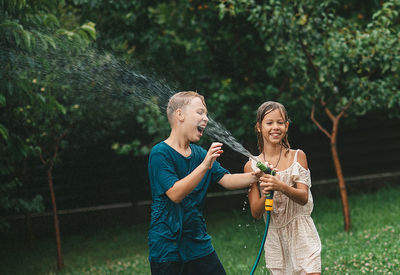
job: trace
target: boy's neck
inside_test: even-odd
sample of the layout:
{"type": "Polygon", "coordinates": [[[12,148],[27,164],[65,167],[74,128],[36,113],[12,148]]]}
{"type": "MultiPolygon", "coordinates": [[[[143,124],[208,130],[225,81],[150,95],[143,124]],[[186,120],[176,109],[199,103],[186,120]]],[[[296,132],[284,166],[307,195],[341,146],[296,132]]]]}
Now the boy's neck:
{"type": "Polygon", "coordinates": [[[172,131],[170,135],[164,142],[166,143],[178,152],[186,156],[186,155],[190,155],[190,141],[183,136],[181,135],[179,135],[173,131],[172,131]]]}

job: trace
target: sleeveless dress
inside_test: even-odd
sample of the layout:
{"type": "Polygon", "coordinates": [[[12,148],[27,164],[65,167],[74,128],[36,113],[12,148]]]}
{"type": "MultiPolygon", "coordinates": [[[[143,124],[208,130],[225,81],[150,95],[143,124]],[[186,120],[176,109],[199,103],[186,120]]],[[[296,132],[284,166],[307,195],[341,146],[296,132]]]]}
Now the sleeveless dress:
{"type": "MultiPolygon", "coordinates": [[[[305,205],[301,205],[295,202],[279,191],[275,191],[273,198],[274,202],[271,214],[270,224],[264,248],[265,252],[266,265],[272,275],[302,275],[308,273],[321,272],[321,244],[319,236],[313,221],[310,215],[313,209],[313,200],[310,189],[311,187],[311,181],[310,170],[301,166],[297,161],[298,150],[297,150],[292,164],[286,170],[276,172],[280,177],[281,181],[290,186],[294,186],[296,182],[305,184],[309,187],[308,196],[308,201],[305,205]]],[[[256,162],[251,159],[252,163],[252,169],[256,171],[256,162]]],[[[266,213],[264,213],[264,219],[266,219],[266,213]]]]}

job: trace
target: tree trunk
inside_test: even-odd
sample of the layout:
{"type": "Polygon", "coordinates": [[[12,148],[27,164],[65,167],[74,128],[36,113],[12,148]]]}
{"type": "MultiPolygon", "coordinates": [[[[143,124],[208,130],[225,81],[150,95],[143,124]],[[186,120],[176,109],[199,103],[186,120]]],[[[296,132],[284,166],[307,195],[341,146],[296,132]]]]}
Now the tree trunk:
{"type": "MultiPolygon", "coordinates": [[[[313,102],[311,114],[310,118],[323,133],[330,139],[332,156],[338,180],[338,184],[339,186],[342,203],[344,219],[344,225],[345,231],[349,231],[351,226],[350,223],[350,213],[348,204],[347,193],[343,175],[342,170],[339,159],[337,150],[336,141],[338,130],[339,122],[341,118],[352,104],[353,100],[354,99],[350,99],[337,116],[334,116],[327,105],[327,101],[326,103],[322,96],[319,101],[324,111],[329,118],[333,122],[332,132],[330,133],[316,120],[314,116],[315,110],[315,105],[313,102]]],[[[313,57],[308,50],[306,45],[299,36],[299,42],[306,57],[315,75],[316,83],[317,81],[318,86],[322,88],[319,75],[319,69],[313,61],[313,57]]]]}
{"type": "Polygon", "coordinates": [[[57,254],[57,266],[58,270],[61,270],[64,266],[62,253],[61,246],[61,242],[59,224],[57,211],[55,195],[53,185],[52,168],[52,164],[48,169],[47,171],[48,181],[50,192],[52,204],[53,211],[54,225],[56,238],[57,254]]]}
{"type": "Polygon", "coordinates": [[[41,151],[40,158],[43,164],[47,166],[47,176],[48,180],[49,188],[52,204],[55,233],[57,250],[57,267],[60,271],[64,266],[62,253],[61,244],[60,232],[59,223],[57,211],[56,200],[54,191],[54,187],[53,181],[52,172],[59,148],[60,142],[66,135],[70,127],[66,130],[59,136],[54,139],[54,151],[51,155],[48,151],[46,151],[44,147],[41,147],[41,151]],[[49,156],[46,160],[45,156],[49,156]]]}
{"type": "Polygon", "coordinates": [[[342,206],[344,221],[344,227],[345,231],[349,231],[351,227],[350,216],[350,214],[348,202],[347,191],[343,175],[342,169],[339,158],[337,150],[336,142],[332,142],[332,138],[331,141],[331,151],[335,169],[338,181],[339,189],[341,198],[342,206]]]}
{"type": "Polygon", "coordinates": [[[324,101],[321,100],[321,104],[325,112],[332,122],[332,132],[330,133],[316,120],[314,115],[315,111],[315,107],[313,104],[310,118],[316,125],[330,140],[332,157],[338,181],[339,189],[341,198],[343,215],[344,219],[344,227],[345,231],[349,231],[351,227],[350,217],[350,213],[348,201],[347,192],[342,170],[341,165],[338,154],[337,147],[336,143],[340,119],[344,114],[351,104],[352,100],[347,104],[337,116],[334,116],[326,105],[324,101]]]}

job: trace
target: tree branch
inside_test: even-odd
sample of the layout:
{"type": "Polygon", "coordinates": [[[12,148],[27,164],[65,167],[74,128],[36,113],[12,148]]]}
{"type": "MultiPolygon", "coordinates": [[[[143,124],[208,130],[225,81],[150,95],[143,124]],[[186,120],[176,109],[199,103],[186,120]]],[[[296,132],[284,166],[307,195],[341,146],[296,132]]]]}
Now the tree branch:
{"type": "Polygon", "coordinates": [[[54,159],[56,158],[59,148],[59,144],[61,140],[65,137],[71,127],[68,127],[61,135],[55,138],[54,137],[55,145],[55,149],[52,157],[50,157],[50,152],[47,152],[43,146],[40,146],[41,150],[41,152],[39,156],[41,161],[44,165],[50,164],[51,167],[54,163],[54,159]],[[45,154],[49,156],[49,159],[47,160],[46,161],[43,155],[45,154]]]}
{"type": "Polygon", "coordinates": [[[68,129],[64,131],[60,136],[55,139],[55,150],[53,156],[52,160],[53,158],[54,160],[58,152],[59,148],[59,144],[61,140],[65,137],[69,129],[68,129]]]}
{"type": "Polygon", "coordinates": [[[330,118],[332,122],[336,120],[336,118],[332,113],[327,106],[326,102],[322,99],[320,99],[320,102],[322,106],[323,107],[325,112],[329,118],[330,118]]]}
{"type": "Polygon", "coordinates": [[[45,166],[46,164],[47,163],[43,157],[43,148],[41,147],[42,152],[41,152],[39,156],[41,161],[45,166]]]}
{"type": "Polygon", "coordinates": [[[54,139],[55,140],[55,144],[54,153],[52,157],[49,161],[50,163],[50,167],[52,168],[54,164],[54,160],[56,159],[58,151],[59,151],[59,144],[61,140],[65,137],[68,132],[69,128],[65,130],[61,135],[54,139]]]}
{"type": "Polygon", "coordinates": [[[318,69],[313,62],[313,59],[311,55],[307,49],[307,48],[304,44],[301,38],[299,38],[299,41],[303,51],[314,72],[315,77],[319,87],[321,85],[319,79],[319,73],[318,69]]]}
{"type": "Polygon", "coordinates": [[[331,134],[316,120],[314,115],[315,113],[315,106],[313,103],[312,108],[312,109],[310,117],[311,119],[322,132],[330,139],[331,139],[331,134]]]}
{"type": "Polygon", "coordinates": [[[351,106],[353,99],[351,99],[343,108],[342,110],[337,117],[339,119],[343,116],[349,107],[351,106]]]}

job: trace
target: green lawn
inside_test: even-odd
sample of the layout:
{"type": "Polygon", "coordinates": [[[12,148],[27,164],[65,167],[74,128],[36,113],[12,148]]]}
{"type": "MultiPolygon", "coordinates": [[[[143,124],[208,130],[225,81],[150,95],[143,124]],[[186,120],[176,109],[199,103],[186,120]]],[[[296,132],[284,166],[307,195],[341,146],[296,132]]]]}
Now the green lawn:
{"type": "MultiPolygon", "coordinates": [[[[399,256],[400,252],[400,187],[384,189],[372,194],[350,194],[350,201],[352,228],[350,233],[344,233],[340,199],[315,198],[313,218],[319,232],[323,246],[322,259],[323,274],[399,274],[400,266],[399,256]]],[[[90,234],[70,236],[63,236],[62,240],[65,268],[61,274],[150,274],[147,258],[148,254],[147,241],[147,223],[128,227],[121,227],[99,230],[90,234]]],[[[228,275],[235,274],[249,274],[257,254],[264,229],[263,221],[253,221],[247,208],[245,211],[227,212],[210,214],[206,217],[209,231],[213,238],[213,243],[228,275]]],[[[55,274],[55,241],[50,238],[37,241],[35,248],[26,248],[18,241],[2,241],[0,253],[0,274],[55,274]]],[[[263,256],[258,266],[256,274],[266,274],[263,256]]]]}

